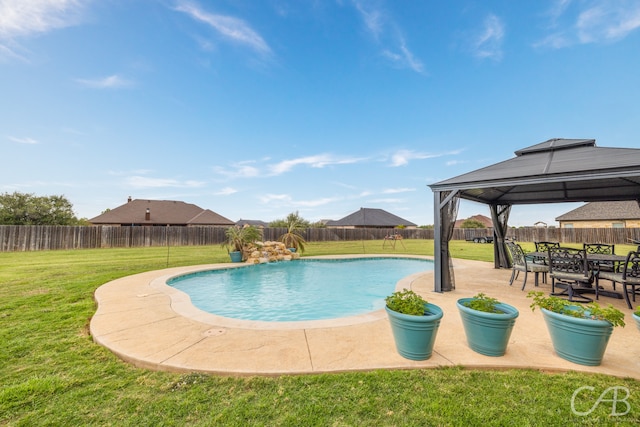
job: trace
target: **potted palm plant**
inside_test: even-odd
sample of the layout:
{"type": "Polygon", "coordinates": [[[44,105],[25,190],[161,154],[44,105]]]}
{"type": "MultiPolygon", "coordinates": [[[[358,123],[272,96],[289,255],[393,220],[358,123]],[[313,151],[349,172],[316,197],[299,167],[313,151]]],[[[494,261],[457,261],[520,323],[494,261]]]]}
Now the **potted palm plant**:
{"type": "Polygon", "coordinates": [[[242,262],[245,258],[244,253],[244,249],[248,244],[253,243],[262,239],[262,235],[261,230],[254,226],[250,225],[246,225],[242,227],[238,226],[230,227],[226,229],[225,234],[226,240],[221,245],[226,248],[230,256],[232,262],[242,262]]]}
{"type": "Polygon", "coordinates": [[[553,296],[546,296],[541,292],[530,291],[527,297],[533,298],[532,309],[540,308],[545,320],[555,350],[558,356],[574,363],[590,366],[597,366],[601,364],[608,342],[614,327],[625,325],[624,314],[610,304],[606,307],[601,307],[597,302],[591,302],[583,306],[579,304],[553,296]]]}
{"type": "Polygon", "coordinates": [[[285,219],[287,231],[279,238],[280,242],[284,243],[287,249],[288,249],[292,252],[304,252],[306,242],[301,233],[304,228],[306,228],[300,216],[299,216],[297,212],[295,214],[291,214],[285,219]]]}
{"type": "Polygon", "coordinates": [[[519,313],[515,307],[501,302],[482,293],[470,298],[462,298],[457,301],[457,306],[460,313],[469,347],[475,352],[489,356],[501,356],[505,354],[508,342],[517,317],[519,313]]]}
{"type": "Polygon", "coordinates": [[[385,299],[386,304],[385,308],[388,315],[397,351],[402,356],[411,360],[425,360],[431,357],[436,336],[443,313],[440,307],[428,302],[411,290],[403,289],[392,294],[385,299]]]}

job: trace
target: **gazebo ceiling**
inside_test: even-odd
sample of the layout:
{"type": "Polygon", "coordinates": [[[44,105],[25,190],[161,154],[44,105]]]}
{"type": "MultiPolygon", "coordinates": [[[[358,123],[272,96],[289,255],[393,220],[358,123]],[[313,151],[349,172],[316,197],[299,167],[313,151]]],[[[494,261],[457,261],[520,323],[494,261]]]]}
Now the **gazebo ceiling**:
{"type": "Polygon", "coordinates": [[[488,204],[500,204],[505,205],[593,201],[638,200],[640,196],[640,149],[596,147],[594,139],[552,139],[516,152],[516,157],[490,166],[430,185],[431,190],[439,192],[457,190],[460,198],[488,204]]]}

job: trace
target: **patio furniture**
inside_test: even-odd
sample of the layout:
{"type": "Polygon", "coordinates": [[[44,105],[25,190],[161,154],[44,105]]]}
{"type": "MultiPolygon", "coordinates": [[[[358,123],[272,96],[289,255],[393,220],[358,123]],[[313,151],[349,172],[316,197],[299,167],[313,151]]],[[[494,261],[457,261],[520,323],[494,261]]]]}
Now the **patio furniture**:
{"type": "MultiPolygon", "coordinates": [[[[586,253],[588,259],[591,254],[613,255],[615,252],[615,244],[588,243],[584,243],[583,248],[586,253]]],[[[593,264],[595,270],[599,272],[615,272],[617,267],[616,262],[610,260],[596,261],[590,259],[589,261],[593,264]]],[[[599,286],[599,275],[595,274],[596,286],[599,286]]],[[[612,281],[614,291],[616,288],[615,281],[612,281]]]]}
{"type": "Polygon", "coordinates": [[[631,288],[631,293],[634,303],[636,299],[636,295],[640,295],[640,251],[637,250],[629,252],[619,272],[610,272],[604,271],[598,272],[599,278],[609,280],[615,283],[620,283],[623,288],[623,293],[629,309],[633,309],[629,296],[629,288],[631,288]]]}
{"type": "Polygon", "coordinates": [[[569,301],[578,302],[591,302],[592,299],[583,295],[584,293],[595,292],[597,300],[598,296],[598,288],[590,286],[593,280],[593,274],[590,269],[584,249],[580,249],[560,247],[548,247],[548,259],[550,276],[552,280],[552,290],[551,295],[558,296],[566,296],[569,301]],[[565,289],[561,292],[556,292],[556,286],[565,289]]]}
{"type": "Polygon", "coordinates": [[[543,273],[544,276],[548,272],[548,268],[546,265],[538,264],[528,261],[521,246],[514,242],[510,241],[505,243],[511,255],[512,265],[512,273],[509,284],[511,286],[514,281],[518,277],[520,272],[524,272],[524,279],[521,290],[524,290],[526,284],[528,272],[534,273],[534,286],[539,286],[539,274],[543,273]]]}
{"type": "MultiPolygon", "coordinates": [[[[539,257],[534,255],[530,255],[530,259],[534,262],[538,264],[542,264],[548,267],[547,257],[548,249],[552,247],[557,248],[561,247],[559,242],[541,241],[539,242],[534,242],[536,248],[535,252],[539,252],[544,253],[544,257],[539,257]]],[[[547,272],[544,272],[542,278],[543,283],[547,283],[547,272]]]]}
{"type": "Polygon", "coordinates": [[[395,251],[396,242],[399,241],[403,248],[406,249],[402,241],[403,238],[401,234],[396,233],[394,234],[386,235],[384,238],[383,243],[383,247],[384,249],[388,242],[395,251]]]}

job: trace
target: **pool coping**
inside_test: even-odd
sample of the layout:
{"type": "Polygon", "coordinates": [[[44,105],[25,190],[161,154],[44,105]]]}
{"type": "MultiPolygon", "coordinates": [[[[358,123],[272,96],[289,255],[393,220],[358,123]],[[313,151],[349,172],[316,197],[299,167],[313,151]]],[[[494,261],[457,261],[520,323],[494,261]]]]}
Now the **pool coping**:
{"type": "MultiPolygon", "coordinates": [[[[511,269],[495,269],[493,263],[453,259],[455,271],[455,291],[440,293],[433,292],[433,270],[396,285],[412,289],[440,307],[444,313],[431,358],[423,361],[407,360],[397,353],[388,320],[381,309],[366,321],[357,321],[344,325],[326,324],[295,328],[257,329],[243,324],[210,318],[200,320],[197,313],[191,313],[189,318],[179,313],[185,309],[185,301],[158,288],[156,279],[195,270],[213,268],[215,264],[172,268],[141,273],[108,282],[96,289],[94,297],[98,307],[88,326],[93,340],[126,362],[140,368],[177,372],[200,372],[219,375],[279,375],[463,366],[475,369],[535,369],[547,372],[579,371],[640,379],[640,339],[623,300],[601,299],[602,304],[611,302],[627,314],[627,327],[613,330],[602,365],[594,367],[578,365],[560,358],[554,353],[542,314],[531,310],[527,292],[534,288],[531,282],[523,293],[518,285],[508,286],[511,269]],[[473,352],[467,345],[461,320],[456,305],[457,299],[470,297],[483,292],[517,308],[520,314],[512,333],[506,355],[499,357],[486,356],[473,352]]],[[[540,284],[539,290],[550,293],[550,284],[540,284]]],[[[217,265],[227,269],[230,264],[217,265]]]]}

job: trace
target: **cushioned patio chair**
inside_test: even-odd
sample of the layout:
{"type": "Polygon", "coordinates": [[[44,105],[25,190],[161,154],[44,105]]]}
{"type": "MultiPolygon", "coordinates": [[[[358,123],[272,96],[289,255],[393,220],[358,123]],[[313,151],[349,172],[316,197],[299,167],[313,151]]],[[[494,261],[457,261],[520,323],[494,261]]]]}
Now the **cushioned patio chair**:
{"type": "Polygon", "coordinates": [[[595,292],[597,300],[598,296],[598,286],[592,287],[593,275],[592,271],[589,267],[584,249],[580,249],[559,247],[549,247],[548,252],[549,272],[552,282],[552,291],[551,295],[560,296],[565,296],[569,301],[580,302],[590,302],[592,299],[583,295],[584,293],[595,292]],[[556,287],[565,289],[561,292],[556,292],[556,287]]]}
{"type": "MultiPolygon", "coordinates": [[[[584,243],[583,248],[587,255],[588,258],[589,254],[600,254],[613,255],[615,252],[615,244],[588,243],[584,243]]],[[[615,272],[617,267],[613,261],[599,261],[592,266],[595,271],[602,272],[615,272]]],[[[596,275],[596,285],[599,286],[599,275],[596,275]]],[[[616,289],[616,285],[614,281],[612,281],[614,290],[616,289]]]]}
{"type": "Polygon", "coordinates": [[[538,278],[540,273],[546,274],[548,272],[548,268],[546,265],[538,264],[528,261],[523,250],[519,244],[510,241],[506,243],[511,255],[512,267],[512,273],[509,284],[511,286],[514,281],[518,277],[520,272],[524,272],[524,279],[521,290],[524,290],[526,285],[527,277],[528,273],[530,272],[534,273],[534,286],[538,286],[540,282],[538,278]]]}
{"type": "Polygon", "coordinates": [[[640,295],[640,246],[638,250],[629,252],[624,263],[620,269],[620,272],[615,272],[599,271],[597,274],[600,279],[604,279],[612,281],[614,283],[619,283],[623,286],[624,295],[628,308],[632,309],[632,306],[629,294],[630,292],[634,303],[636,300],[636,295],[640,295]],[[628,291],[630,287],[631,292],[628,291]]]}

